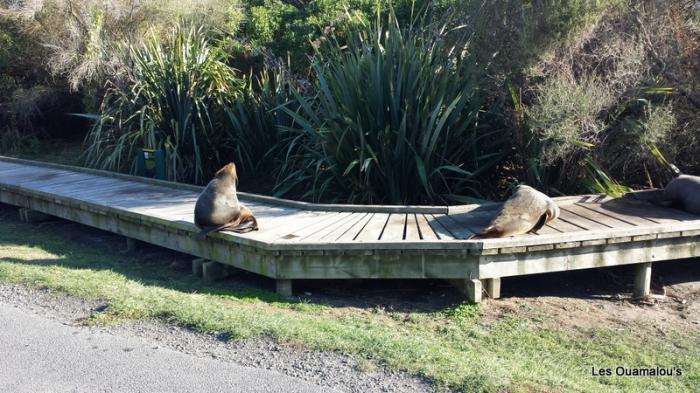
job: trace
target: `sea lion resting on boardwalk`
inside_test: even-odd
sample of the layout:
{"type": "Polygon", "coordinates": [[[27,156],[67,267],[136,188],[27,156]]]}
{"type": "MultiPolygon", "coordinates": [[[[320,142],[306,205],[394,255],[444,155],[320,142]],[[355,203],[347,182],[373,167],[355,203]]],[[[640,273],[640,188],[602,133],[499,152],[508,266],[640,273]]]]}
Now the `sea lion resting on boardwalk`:
{"type": "Polygon", "coordinates": [[[553,200],[543,193],[538,191],[531,187],[524,185],[518,185],[512,196],[505,202],[496,216],[489,225],[483,232],[472,237],[474,239],[494,238],[505,237],[528,233],[535,232],[547,223],[557,218],[560,213],[560,209],[553,200]]]}
{"type": "MultiPolygon", "coordinates": [[[[678,208],[693,214],[700,214],[700,176],[686,175],[681,174],[667,184],[662,193],[655,193],[651,194],[650,202],[661,206],[678,208]]],[[[643,197],[637,199],[645,199],[643,197]]]]}
{"type": "Polygon", "coordinates": [[[214,177],[199,196],[195,206],[194,217],[195,225],[203,230],[194,237],[201,239],[212,232],[226,229],[241,233],[252,231],[258,229],[257,221],[250,210],[239,203],[236,190],[237,176],[235,164],[229,163],[218,171],[214,177]]]}

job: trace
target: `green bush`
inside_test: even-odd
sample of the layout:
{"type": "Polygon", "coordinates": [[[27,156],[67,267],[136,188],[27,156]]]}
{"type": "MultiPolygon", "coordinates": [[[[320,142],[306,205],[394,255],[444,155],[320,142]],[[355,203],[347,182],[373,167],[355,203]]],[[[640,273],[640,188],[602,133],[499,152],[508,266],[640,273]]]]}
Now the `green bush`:
{"type": "Polygon", "coordinates": [[[459,200],[466,194],[475,194],[478,174],[491,169],[498,160],[502,136],[477,126],[481,107],[479,83],[484,74],[482,66],[475,63],[463,41],[462,46],[444,46],[449,30],[440,25],[401,26],[392,14],[383,23],[362,25],[348,41],[349,47],[333,44],[314,63],[317,79],[315,96],[311,98],[296,94],[299,111],[286,109],[297,125],[286,129],[290,134],[287,144],[287,161],[280,174],[276,191],[280,194],[295,191],[312,200],[370,203],[440,203],[459,200]]]}
{"type": "Polygon", "coordinates": [[[111,170],[133,170],[136,151],[140,147],[162,149],[166,152],[168,178],[172,180],[192,181],[202,184],[222,163],[233,157],[232,147],[226,144],[230,139],[223,124],[225,108],[240,94],[242,82],[234,70],[225,64],[225,56],[210,44],[203,29],[177,27],[161,41],[157,35],[151,34],[145,45],[130,49],[133,63],[133,73],[130,77],[131,82],[125,89],[115,84],[108,90],[103,102],[98,120],[88,136],[86,157],[88,165],[111,170]]]}
{"type": "Polygon", "coordinates": [[[246,42],[246,48],[242,51],[254,54],[263,53],[286,59],[288,58],[296,60],[290,65],[295,73],[305,73],[308,67],[307,56],[312,55],[315,47],[324,39],[332,35],[343,36],[361,24],[373,21],[377,12],[384,15],[391,10],[401,23],[407,23],[421,10],[429,7],[436,12],[442,12],[452,5],[465,2],[461,0],[443,0],[437,1],[423,0],[313,0],[302,2],[283,0],[255,0],[247,2],[248,8],[241,29],[241,36],[246,42]]]}
{"type": "Polygon", "coordinates": [[[55,89],[47,87],[49,80],[48,76],[43,66],[44,62],[43,56],[47,53],[31,32],[24,29],[21,21],[0,11],[0,151],[13,153],[36,149],[38,142],[38,137],[45,132],[39,123],[42,118],[42,109],[57,107],[57,97],[55,89]]]}

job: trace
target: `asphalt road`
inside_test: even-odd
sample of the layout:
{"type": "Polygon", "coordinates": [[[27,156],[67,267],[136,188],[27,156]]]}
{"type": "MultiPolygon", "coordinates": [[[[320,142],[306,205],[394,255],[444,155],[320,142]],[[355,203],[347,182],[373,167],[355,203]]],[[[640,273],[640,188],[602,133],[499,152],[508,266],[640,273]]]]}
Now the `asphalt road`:
{"type": "Polygon", "coordinates": [[[319,386],[272,371],[241,366],[211,358],[202,358],[178,352],[139,338],[123,337],[64,324],[0,302],[0,392],[249,392],[328,392],[330,388],[319,386]]]}

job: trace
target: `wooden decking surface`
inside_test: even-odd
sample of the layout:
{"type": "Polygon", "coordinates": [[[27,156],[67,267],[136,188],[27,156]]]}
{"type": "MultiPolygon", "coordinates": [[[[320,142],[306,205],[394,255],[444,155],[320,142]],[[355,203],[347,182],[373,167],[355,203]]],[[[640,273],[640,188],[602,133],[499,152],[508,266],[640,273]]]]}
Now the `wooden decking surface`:
{"type": "Polygon", "coordinates": [[[240,200],[251,209],[258,219],[260,230],[244,234],[225,232],[215,233],[200,241],[194,240],[193,208],[201,187],[159,181],[100,171],[0,157],[0,201],[60,217],[279,279],[314,278],[418,278],[481,279],[700,256],[700,217],[683,211],[597,195],[556,198],[562,215],[535,234],[498,239],[466,240],[487,226],[500,204],[449,206],[385,206],[317,205],[243,193],[239,193],[240,200]]]}
{"type": "MultiPolygon", "coordinates": [[[[556,198],[561,210],[561,216],[536,233],[503,239],[465,240],[485,227],[496,212],[497,205],[482,207],[474,205],[452,207],[446,212],[426,212],[426,207],[413,211],[407,206],[402,212],[380,211],[332,211],[313,209],[313,204],[298,208],[276,204],[273,197],[268,203],[249,199],[243,193],[240,200],[253,211],[259,222],[260,230],[245,234],[225,233],[231,240],[251,244],[265,245],[282,250],[300,250],[338,248],[363,249],[390,249],[398,247],[406,249],[469,249],[475,252],[497,248],[515,251],[519,248],[585,242],[613,238],[619,241],[634,237],[669,236],[682,231],[700,230],[700,217],[678,210],[612,199],[601,195],[556,198]]],[[[0,185],[43,193],[107,207],[117,211],[129,212],[191,226],[194,232],[193,207],[198,195],[196,189],[145,183],[136,178],[131,179],[100,176],[96,174],[30,165],[23,163],[0,161],[0,185]]]]}

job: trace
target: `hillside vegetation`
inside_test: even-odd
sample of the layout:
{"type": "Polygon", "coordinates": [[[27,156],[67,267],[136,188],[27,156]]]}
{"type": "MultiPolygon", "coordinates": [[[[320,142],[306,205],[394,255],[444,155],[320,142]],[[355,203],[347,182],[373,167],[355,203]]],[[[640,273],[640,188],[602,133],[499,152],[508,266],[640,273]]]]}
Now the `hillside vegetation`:
{"type": "Polygon", "coordinates": [[[502,198],[513,184],[525,182],[553,195],[586,192],[619,193],[631,187],[657,187],[667,182],[669,162],[688,173],[698,173],[700,117],[700,6],[696,1],[486,0],[306,0],[204,0],[190,1],[2,0],[0,14],[0,148],[4,153],[25,154],[40,151],[49,139],[64,138],[82,141],[81,164],[118,171],[134,171],[134,156],[140,147],[164,149],[170,180],[204,183],[220,165],[234,159],[240,167],[242,187],[311,201],[369,203],[463,203],[478,198],[502,198]]]}

